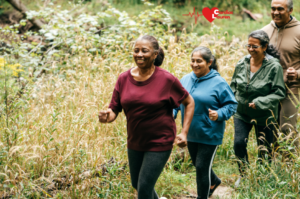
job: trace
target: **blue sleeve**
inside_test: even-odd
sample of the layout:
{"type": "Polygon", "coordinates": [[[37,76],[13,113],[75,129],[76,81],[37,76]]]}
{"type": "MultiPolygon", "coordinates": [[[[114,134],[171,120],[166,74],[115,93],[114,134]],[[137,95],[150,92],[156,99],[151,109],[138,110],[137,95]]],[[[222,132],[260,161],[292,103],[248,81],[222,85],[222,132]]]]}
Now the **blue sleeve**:
{"type": "Polygon", "coordinates": [[[177,117],[178,111],[180,110],[180,106],[177,108],[173,109],[173,116],[175,120],[177,117]]]}
{"type": "Polygon", "coordinates": [[[235,113],[237,108],[237,104],[238,104],[232,91],[230,87],[229,87],[226,82],[226,85],[221,94],[219,100],[220,100],[221,108],[217,110],[218,116],[217,122],[218,121],[222,121],[227,120],[235,113]]]}
{"type": "MultiPolygon", "coordinates": [[[[178,114],[178,111],[182,110],[180,108],[180,106],[178,107],[173,109],[173,115],[174,119],[176,119],[178,114]]],[[[180,81],[181,85],[183,86],[184,85],[183,82],[184,76],[180,81]]]]}

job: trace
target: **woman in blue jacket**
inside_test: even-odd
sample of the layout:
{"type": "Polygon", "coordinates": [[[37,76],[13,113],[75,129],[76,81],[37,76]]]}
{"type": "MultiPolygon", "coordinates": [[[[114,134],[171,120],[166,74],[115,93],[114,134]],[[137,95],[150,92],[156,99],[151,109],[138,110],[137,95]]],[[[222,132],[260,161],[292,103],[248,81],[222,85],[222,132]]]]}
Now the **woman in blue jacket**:
{"type": "MultiPolygon", "coordinates": [[[[190,64],[193,71],[183,77],[180,81],[185,89],[191,94],[195,102],[195,107],[194,116],[187,136],[188,144],[188,148],[193,164],[196,168],[196,173],[197,189],[198,195],[197,199],[206,199],[211,196],[215,189],[220,185],[221,181],[212,170],[212,164],[218,145],[222,144],[222,141],[225,128],[225,120],[227,120],[235,113],[237,106],[237,102],[231,89],[225,80],[220,75],[217,71],[218,67],[216,63],[216,60],[208,48],[200,46],[192,51],[190,64]]],[[[184,106],[180,104],[180,108],[174,109],[174,119],[176,117],[179,109],[181,112],[183,122],[184,117],[184,106]]]]}

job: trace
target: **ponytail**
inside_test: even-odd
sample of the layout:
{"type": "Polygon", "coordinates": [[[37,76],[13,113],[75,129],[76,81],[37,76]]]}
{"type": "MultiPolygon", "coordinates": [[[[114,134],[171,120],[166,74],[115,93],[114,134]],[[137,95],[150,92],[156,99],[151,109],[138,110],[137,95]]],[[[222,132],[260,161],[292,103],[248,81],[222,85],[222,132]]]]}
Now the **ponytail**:
{"type": "Polygon", "coordinates": [[[267,48],[266,53],[267,53],[272,56],[280,60],[280,52],[271,44],[269,44],[267,48]]]}
{"type": "Polygon", "coordinates": [[[217,61],[214,55],[212,55],[212,63],[209,68],[210,70],[213,69],[217,71],[218,71],[218,68],[217,61]]]}
{"type": "Polygon", "coordinates": [[[158,54],[154,62],[154,65],[157,66],[161,66],[163,62],[164,58],[164,52],[162,48],[160,47],[159,46],[158,54]]]}

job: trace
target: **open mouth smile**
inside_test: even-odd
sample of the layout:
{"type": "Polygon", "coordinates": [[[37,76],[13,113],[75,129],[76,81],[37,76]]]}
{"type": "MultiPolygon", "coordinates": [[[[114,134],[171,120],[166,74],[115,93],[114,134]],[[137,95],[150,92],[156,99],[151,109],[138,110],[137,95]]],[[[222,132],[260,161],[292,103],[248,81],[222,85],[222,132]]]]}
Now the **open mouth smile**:
{"type": "Polygon", "coordinates": [[[144,60],[137,60],[137,63],[144,63],[144,60]]]}

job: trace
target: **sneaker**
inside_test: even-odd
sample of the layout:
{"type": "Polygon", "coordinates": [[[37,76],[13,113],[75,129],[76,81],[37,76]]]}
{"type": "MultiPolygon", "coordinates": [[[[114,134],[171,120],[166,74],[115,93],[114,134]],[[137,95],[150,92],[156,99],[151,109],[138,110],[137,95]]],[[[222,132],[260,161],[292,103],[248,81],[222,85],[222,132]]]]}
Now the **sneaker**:
{"type": "Polygon", "coordinates": [[[158,198],[161,199],[168,199],[165,197],[160,197],[162,198],[158,198]]]}
{"type": "Polygon", "coordinates": [[[238,188],[240,185],[243,178],[241,177],[239,177],[237,181],[235,183],[235,188],[238,188]]]}
{"type": "Polygon", "coordinates": [[[211,196],[216,189],[221,183],[221,181],[219,178],[213,189],[210,189],[209,194],[209,198],[211,196]]]}

